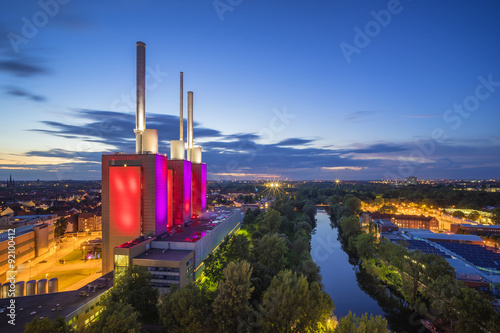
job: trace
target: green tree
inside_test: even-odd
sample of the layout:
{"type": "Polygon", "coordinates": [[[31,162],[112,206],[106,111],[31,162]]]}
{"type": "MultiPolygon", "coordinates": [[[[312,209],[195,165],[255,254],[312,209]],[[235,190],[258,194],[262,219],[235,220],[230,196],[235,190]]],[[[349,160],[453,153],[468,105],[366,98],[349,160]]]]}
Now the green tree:
{"type": "Polygon", "coordinates": [[[270,208],[266,213],[262,222],[260,226],[261,231],[263,234],[268,233],[274,233],[278,231],[280,227],[281,221],[281,216],[279,211],[273,208],[270,208]]]}
{"type": "Polygon", "coordinates": [[[456,329],[458,332],[471,333],[480,331],[479,327],[485,328],[491,325],[490,321],[495,319],[496,312],[490,300],[473,289],[464,287],[459,289],[455,295],[451,300],[451,306],[459,313],[458,322],[456,329]]]}
{"type": "Polygon", "coordinates": [[[177,287],[171,287],[170,293],[163,294],[160,298],[158,309],[160,320],[164,327],[168,328],[168,332],[177,333],[191,332],[195,333],[212,332],[216,330],[213,320],[213,314],[212,310],[213,296],[205,285],[199,285],[195,283],[189,283],[181,289],[177,287]]]}
{"type": "Polygon", "coordinates": [[[141,319],[147,322],[154,322],[157,318],[156,306],[158,299],[158,290],[151,286],[151,280],[152,276],[144,266],[133,265],[128,267],[124,274],[116,278],[114,287],[110,292],[110,298],[112,302],[127,303],[131,305],[139,312],[141,319]]]}
{"type": "Polygon", "coordinates": [[[219,282],[216,297],[213,304],[214,319],[218,326],[219,332],[237,332],[239,327],[249,327],[246,323],[248,316],[252,311],[249,301],[254,288],[250,282],[250,278],[252,273],[252,269],[250,265],[246,260],[239,262],[230,262],[223,272],[223,280],[219,282]]]}
{"type": "Polygon", "coordinates": [[[279,238],[277,234],[271,235],[266,235],[256,242],[254,249],[253,254],[257,262],[272,269],[275,273],[280,271],[285,267],[286,263],[285,255],[286,255],[288,250],[285,239],[279,238]]]}
{"type": "Polygon", "coordinates": [[[476,221],[480,219],[481,218],[480,214],[476,211],[472,211],[468,216],[467,218],[472,221],[476,221]]]}
{"type": "Polygon", "coordinates": [[[308,216],[311,221],[315,221],[315,216],[317,211],[317,207],[313,204],[307,204],[302,208],[302,212],[308,216]]]}
{"type": "Polygon", "coordinates": [[[452,214],[453,217],[458,218],[464,218],[465,216],[465,214],[461,211],[454,211],[452,214]]]}
{"type": "Polygon", "coordinates": [[[374,234],[368,233],[364,233],[354,238],[352,243],[354,246],[359,257],[368,259],[373,257],[376,251],[376,238],[374,234]]]}
{"type": "Polygon", "coordinates": [[[246,236],[242,234],[235,234],[230,240],[225,253],[224,252],[225,260],[228,263],[234,261],[249,260],[250,252],[250,242],[246,236]]]}
{"type": "Polygon", "coordinates": [[[243,223],[246,225],[253,225],[255,221],[255,216],[251,209],[249,207],[246,212],[243,219],[243,223]]]}
{"type": "Polygon", "coordinates": [[[358,235],[362,233],[359,219],[353,216],[348,216],[350,217],[345,217],[340,221],[340,225],[343,235],[344,239],[349,239],[350,237],[358,235]]]}
{"type": "Polygon", "coordinates": [[[85,331],[87,333],[138,333],[142,331],[142,325],[139,320],[140,314],[139,312],[135,310],[133,306],[127,303],[114,301],[109,297],[104,301],[105,309],[96,321],[91,324],[85,331]]]}
{"type": "Polygon", "coordinates": [[[350,209],[353,213],[357,214],[361,209],[361,201],[360,199],[356,197],[351,195],[347,195],[344,199],[343,204],[350,209]]]}
{"type": "Polygon", "coordinates": [[[289,270],[284,270],[274,277],[270,286],[264,294],[260,311],[263,317],[262,328],[262,332],[317,332],[325,328],[334,308],[333,303],[328,294],[321,290],[320,284],[316,282],[309,284],[306,278],[293,273],[289,270]]]}
{"type": "Polygon", "coordinates": [[[373,317],[373,314],[368,319],[368,314],[366,313],[360,317],[358,317],[350,311],[348,315],[340,319],[335,329],[334,333],[390,333],[390,330],[387,329],[388,323],[386,319],[379,316],[373,317]]]}
{"type": "Polygon", "coordinates": [[[393,205],[383,205],[379,210],[380,213],[387,214],[394,214],[398,212],[398,208],[393,205]]]}
{"type": "Polygon", "coordinates": [[[54,237],[58,237],[64,234],[66,230],[68,222],[66,218],[64,217],[60,217],[62,218],[57,219],[55,223],[54,224],[54,237]]]}
{"type": "Polygon", "coordinates": [[[499,225],[500,223],[500,208],[496,208],[491,211],[492,215],[492,219],[493,223],[499,225]]]}
{"type": "Polygon", "coordinates": [[[205,266],[203,273],[208,280],[211,285],[217,285],[218,281],[223,277],[222,272],[225,267],[226,263],[225,254],[230,241],[230,236],[226,236],[223,241],[219,245],[217,251],[211,253],[207,256],[203,262],[205,266]]]}
{"type": "Polygon", "coordinates": [[[54,321],[46,317],[41,319],[36,318],[30,322],[25,325],[24,333],[66,333],[73,332],[69,325],[66,324],[64,318],[58,316],[54,321]]]}

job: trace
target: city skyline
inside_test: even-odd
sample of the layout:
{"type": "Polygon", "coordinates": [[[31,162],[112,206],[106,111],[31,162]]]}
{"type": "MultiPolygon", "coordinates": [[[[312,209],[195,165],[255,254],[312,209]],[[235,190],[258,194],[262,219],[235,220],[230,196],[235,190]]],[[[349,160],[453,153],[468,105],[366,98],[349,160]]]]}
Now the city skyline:
{"type": "Polygon", "coordinates": [[[1,137],[0,179],[7,179],[11,173],[15,179],[100,179],[101,153],[134,150],[135,97],[134,46],[138,39],[148,44],[146,109],[148,126],[159,130],[160,153],[169,153],[169,141],[178,137],[178,72],[184,71],[185,92],[194,91],[195,142],[203,148],[209,179],[289,178],[294,179],[346,179],[361,180],[415,176],[422,178],[497,178],[500,162],[500,140],[496,126],[499,120],[500,90],[499,43],[494,41],[494,33],[500,26],[496,19],[500,6],[491,0],[473,4],[466,1],[434,3],[402,1],[358,1],[346,3],[319,1],[307,5],[287,2],[197,1],[190,5],[178,2],[163,3],[128,1],[119,6],[97,3],[98,10],[73,1],[53,1],[6,3],[1,15],[0,66],[2,106],[5,124],[1,137]]]}

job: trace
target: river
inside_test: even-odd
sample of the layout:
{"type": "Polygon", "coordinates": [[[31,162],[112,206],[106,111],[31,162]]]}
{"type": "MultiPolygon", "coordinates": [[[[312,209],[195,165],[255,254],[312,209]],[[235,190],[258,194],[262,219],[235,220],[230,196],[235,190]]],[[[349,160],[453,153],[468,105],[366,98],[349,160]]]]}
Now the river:
{"type": "Polygon", "coordinates": [[[311,240],[311,253],[314,260],[321,269],[322,281],[325,287],[325,291],[329,293],[335,305],[334,314],[339,318],[345,316],[350,311],[360,316],[365,313],[384,316],[389,321],[389,327],[392,331],[400,333],[427,332],[419,322],[417,315],[410,309],[406,307],[402,301],[393,295],[384,287],[378,284],[372,277],[360,270],[354,258],[350,259],[348,254],[342,249],[342,244],[338,237],[338,229],[331,227],[329,216],[325,211],[318,210],[316,217],[317,225],[311,240]]]}

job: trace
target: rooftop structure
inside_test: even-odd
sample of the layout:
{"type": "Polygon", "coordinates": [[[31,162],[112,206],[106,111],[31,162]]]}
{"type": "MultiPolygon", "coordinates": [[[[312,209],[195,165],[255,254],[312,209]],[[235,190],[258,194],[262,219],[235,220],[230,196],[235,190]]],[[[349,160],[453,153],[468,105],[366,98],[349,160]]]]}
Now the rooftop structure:
{"type": "MultiPolygon", "coordinates": [[[[24,325],[36,318],[49,318],[53,320],[60,316],[75,329],[81,330],[87,324],[96,318],[102,307],[100,303],[101,296],[111,288],[113,284],[113,274],[109,273],[93,281],[86,286],[74,291],[60,292],[18,297],[12,298],[15,300],[16,314],[15,326],[8,324],[7,320],[0,320],[0,331],[5,332],[20,333],[24,331],[24,325]]],[[[0,314],[6,317],[8,311],[7,307],[10,302],[10,298],[0,299],[0,314]]]]}

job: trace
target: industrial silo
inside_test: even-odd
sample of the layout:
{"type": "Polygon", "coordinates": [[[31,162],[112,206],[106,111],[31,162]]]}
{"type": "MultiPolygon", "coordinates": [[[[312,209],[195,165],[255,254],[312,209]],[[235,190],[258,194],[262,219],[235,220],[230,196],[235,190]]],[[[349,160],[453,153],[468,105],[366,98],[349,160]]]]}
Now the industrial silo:
{"type": "Polygon", "coordinates": [[[40,279],[42,280],[38,280],[37,285],[37,294],[46,294],[47,292],[47,280],[45,279],[40,279]]]}
{"type": "Polygon", "coordinates": [[[32,295],[36,295],[36,280],[31,280],[26,282],[26,296],[32,295]]]}
{"type": "Polygon", "coordinates": [[[15,297],[24,296],[24,293],[25,281],[17,281],[15,285],[15,297]]]}
{"type": "Polygon", "coordinates": [[[48,284],[48,293],[53,293],[58,292],[58,278],[56,277],[54,278],[49,279],[48,284]]]}

